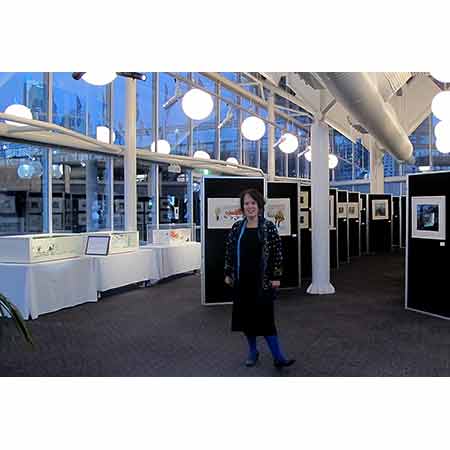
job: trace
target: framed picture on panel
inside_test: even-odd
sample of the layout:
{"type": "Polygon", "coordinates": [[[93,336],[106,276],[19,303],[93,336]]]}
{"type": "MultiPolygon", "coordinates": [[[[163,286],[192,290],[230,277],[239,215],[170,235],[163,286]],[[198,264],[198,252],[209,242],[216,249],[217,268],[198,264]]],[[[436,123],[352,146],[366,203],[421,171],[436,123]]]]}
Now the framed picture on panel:
{"type": "Polygon", "coordinates": [[[301,211],[299,217],[299,219],[300,229],[308,229],[309,227],[309,211],[301,211]]]}
{"type": "Polygon", "coordinates": [[[347,203],[345,203],[339,202],[337,206],[337,217],[340,218],[347,218],[347,203]]]}
{"type": "Polygon", "coordinates": [[[347,210],[347,216],[350,220],[350,218],[355,219],[359,219],[359,203],[357,202],[351,202],[353,203],[348,203],[347,210]]]}
{"type": "Polygon", "coordinates": [[[411,197],[412,219],[411,228],[412,230],[411,237],[416,238],[442,240],[446,240],[446,224],[445,220],[446,214],[446,196],[428,196],[426,197],[411,197]]]}
{"type": "Polygon", "coordinates": [[[299,205],[301,209],[309,208],[309,193],[306,191],[302,191],[300,192],[299,201],[299,205]]]}
{"type": "Polygon", "coordinates": [[[389,210],[388,206],[388,202],[390,202],[386,199],[375,199],[373,200],[372,201],[372,220],[385,220],[389,218],[388,215],[389,210]]]}

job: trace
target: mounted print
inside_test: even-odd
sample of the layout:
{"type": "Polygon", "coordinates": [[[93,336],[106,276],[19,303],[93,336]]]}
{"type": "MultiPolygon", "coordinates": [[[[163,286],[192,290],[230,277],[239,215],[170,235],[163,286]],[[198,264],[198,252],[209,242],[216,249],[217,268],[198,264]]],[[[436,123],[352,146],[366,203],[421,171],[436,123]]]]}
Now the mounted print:
{"type": "Polygon", "coordinates": [[[53,198],[52,201],[52,209],[53,213],[61,213],[63,212],[64,204],[64,199],[62,198],[53,198]]]}
{"type": "Polygon", "coordinates": [[[208,198],[208,223],[207,225],[208,229],[231,229],[234,223],[238,220],[242,218],[242,213],[240,205],[240,198],[208,198]]]}
{"type": "Polygon", "coordinates": [[[42,211],[42,200],[39,198],[37,198],[29,197],[27,201],[28,211],[30,213],[41,213],[42,211]]]}
{"type": "Polygon", "coordinates": [[[309,193],[306,191],[301,191],[299,197],[299,205],[301,209],[304,209],[309,208],[309,193]]]}
{"type": "Polygon", "coordinates": [[[347,208],[347,217],[350,219],[359,219],[359,203],[357,202],[349,202],[347,208]]]}
{"type": "Polygon", "coordinates": [[[277,228],[278,232],[280,236],[290,236],[291,234],[290,198],[272,198],[267,200],[265,211],[266,218],[275,224],[277,228]]]}
{"type": "Polygon", "coordinates": [[[16,213],[16,205],[15,198],[16,197],[3,194],[0,194],[0,214],[12,214],[16,213]]]}
{"type": "Polygon", "coordinates": [[[446,196],[428,196],[426,197],[412,197],[411,200],[412,219],[411,226],[411,237],[416,238],[442,240],[446,239],[446,196]]]}
{"type": "Polygon", "coordinates": [[[337,209],[337,217],[340,218],[347,218],[347,204],[348,203],[338,202],[337,209]]]}
{"type": "Polygon", "coordinates": [[[299,217],[299,224],[300,229],[308,229],[309,227],[309,211],[301,211],[299,217]]]}
{"type": "Polygon", "coordinates": [[[388,204],[389,200],[385,199],[376,199],[372,200],[372,220],[385,220],[389,218],[388,214],[389,210],[388,204]]]}

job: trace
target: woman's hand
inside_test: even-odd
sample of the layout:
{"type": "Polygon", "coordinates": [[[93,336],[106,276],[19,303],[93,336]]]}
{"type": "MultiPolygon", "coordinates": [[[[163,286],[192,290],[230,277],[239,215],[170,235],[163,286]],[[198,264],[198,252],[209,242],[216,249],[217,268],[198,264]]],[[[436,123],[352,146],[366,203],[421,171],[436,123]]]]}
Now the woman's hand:
{"type": "Polygon", "coordinates": [[[226,276],[224,281],[228,286],[232,286],[233,282],[231,277],[227,276],[226,276]]]}
{"type": "Polygon", "coordinates": [[[273,289],[274,288],[275,289],[280,287],[280,281],[278,280],[273,280],[275,281],[271,281],[271,285],[273,289]]]}

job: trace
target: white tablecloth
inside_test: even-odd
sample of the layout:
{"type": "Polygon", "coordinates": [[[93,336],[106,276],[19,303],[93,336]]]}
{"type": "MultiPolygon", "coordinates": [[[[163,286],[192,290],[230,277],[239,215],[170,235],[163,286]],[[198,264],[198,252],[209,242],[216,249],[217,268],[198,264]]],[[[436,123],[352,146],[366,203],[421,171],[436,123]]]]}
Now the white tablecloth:
{"type": "Polygon", "coordinates": [[[171,276],[184,273],[191,272],[195,270],[199,270],[201,266],[201,244],[196,242],[190,242],[185,244],[175,245],[151,244],[140,248],[143,250],[151,248],[159,253],[158,259],[159,263],[159,278],[162,279],[171,276]]]}
{"type": "Polygon", "coordinates": [[[146,281],[156,281],[160,279],[158,267],[158,254],[151,249],[147,249],[143,251],[140,249],[136,251],[102,256],[92,257],[94,261],[97,281],[97,290],[101,292],[135,283],[146,281]]]}
{"type": "Polygon", "coordinates": [[[0,264],[0,291],[17,306],[25,318],[30,317],[34,319],[40,315],[87,302],[97,302],[96,278],[94,271],[94,260],[89,257],[78,258],[29,264],[0,264]]]}

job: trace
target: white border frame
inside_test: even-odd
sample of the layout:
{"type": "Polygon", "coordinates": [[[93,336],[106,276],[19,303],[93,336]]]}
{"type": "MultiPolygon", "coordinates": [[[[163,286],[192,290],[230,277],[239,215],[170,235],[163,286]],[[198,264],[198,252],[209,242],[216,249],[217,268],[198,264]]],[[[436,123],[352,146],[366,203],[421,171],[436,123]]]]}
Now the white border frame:
{"type": "Polygon", "coordinates": [[[411,211],[412,209],[411,234],[411,238],[426,239],[446,241],[446,196],[418,196],[416,197],[411,197],[411,211]],[[439,209],[439,231],[431,231],[417,230],[417,206],[424,204],[438,205],[439,209]]]}
{"type": "MultiPolygon", "coordinates": [[[[371,200],[372,204],[372,209],[371,207],[372,216],[371,220],[389,220],[389,199],[373,199],[371,200]],[[385,210],[386,212],[384,216],[381,216],[375,217],[375,209],[374,202],[384,202],[385,206],[385,210]]],[[[391,197],[391,203],[392,201],[392,195],[391,197]]],[[[390,194],[385,194],[388,195],[390,194]]]]}

